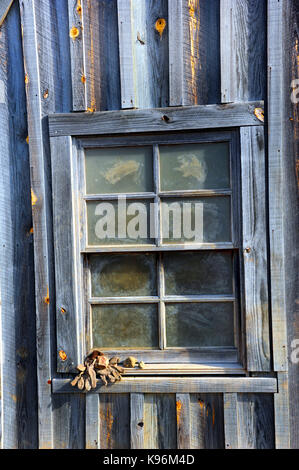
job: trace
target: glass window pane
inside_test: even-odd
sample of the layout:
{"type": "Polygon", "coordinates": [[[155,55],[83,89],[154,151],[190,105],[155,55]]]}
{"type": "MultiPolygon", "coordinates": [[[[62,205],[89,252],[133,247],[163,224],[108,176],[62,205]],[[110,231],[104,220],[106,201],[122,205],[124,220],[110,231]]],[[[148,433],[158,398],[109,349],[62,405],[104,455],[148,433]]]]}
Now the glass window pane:
{"type": "Polygon", "coordinates": [[[151,218],[151,209],[150,205],[152,201],[143,199],[143,200],[109,201],[87,201],[87,208],[88,234],[88,245],[111,245],[134,244],[153,244],[155,240],[151,238],[151,228],[150,224],[151,218]]]}
{"type": "Polygon", "coordinates": [[[153,296],[157,295],[156,276],[157,269],[156,264],[156,255],[152,254],[108,254],[106,255],[94,255],[90,256],[91,284],[92,297],[140,296],[153,296]]]}
{"type": "Polygon", "coordinates": [[[215,189],[225,189],[230,187],[230,169],[229,146],[229,142],[222,142],[218,143],[207,143],[195,144],[173,145],[160,145],[161,191],[182,190],[215,189]]]}
{"type": "Polygon", "coordinates": [[[89,149],[85,151],[86,185],[86,194],[117,193],[150,192],[153,190],[152,167],[152,147],[122,147],[120,148],[111,148],[89,149]]]}
{"type": "Polygon", "coordinates": [[[161,205],[162,217],[162,233],[163,243],[172,243],[189,242],[206,243],[227,242],[231,242],[231,205],[229,196],[222,197],[180,198],[164,198],[161,205]]]}
{"type": "Polygon", "coordinates": [[[195,347],[234,346],[234,324],[233,303],[230,302],[226,303],[192,303],[170,304],[166,304],[166,335],[168,347],[195,347]]]}
{"type": "Polygon", "coordinates": [[[233,278],[232,259],[232,253],[223,251],[217,252],[208,252],[163,253],[163,259],[165,282],[165,295],[228,295],[233,293],[233,287],[232,282],[233,278]]]}
{"type": "Polygon", "coordinates": [[[154,348],[158,347],[158,323],[157,304],[123,305],[100,305],[92,307],[92,323],[93,347],[106,348],[154,348]]]}

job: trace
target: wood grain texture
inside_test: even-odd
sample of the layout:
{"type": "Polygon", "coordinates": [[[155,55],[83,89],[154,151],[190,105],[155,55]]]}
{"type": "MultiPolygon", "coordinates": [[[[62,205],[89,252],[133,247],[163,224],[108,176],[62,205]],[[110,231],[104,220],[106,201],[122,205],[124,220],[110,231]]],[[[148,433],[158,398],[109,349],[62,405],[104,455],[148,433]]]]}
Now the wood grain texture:
{"type": "Polygon", "coordinates": [[[266,2],[263,0],[220,0],[221,62],[221,99],[223,103],[265,99],[266,91],[266,2]]]}
{"type": "Polygon", "coordinates": [[[190,395],[190,407],[191,413],[190,417],[191,427],[191,448],[206,449],[224,449],[224,414],[223,395],[211,393],[208,394],[202,393],[190,395]]]}
{"type": "Polygon", "coordinates": [[[84,0],[85,9],[84,18],[85,29],[84,27],[86,67],[87,107],[89,111],[119,110],[121,107],[120,75],[118,29],[117,0],[84,0]]]}
{"type": "Polygon", "coordinates": [[[176,409],[175,394],[162,394],[157,393],[153,394],[146,394],[144,397],[144,449],[175,449],[177,445],[176,438],[176,409]]]}
{"type": "Polygon", "coordinates": [[[81,313],[78,289],[78,278],[80,274],[80,261],[78,251],[78,242],[76,243],[78,236],[77,209],[76,200],[73,196],[78,189],[73,185],[76,159],[76,155],[73,155],[70,136],[51,139],[52,174],[53,217],[54,237],[56,304],[57,369],[62,372],[76,371],[76,365],[82,361],[82,353],[79,340],[79,325],[81,313]]]}
{"type": "Polygon", "coordinates": [[[98,449],[100,445],[100,426],[99,419],[100,415],[99,410],[99,396],[95,394],[87,394],[85,402],[86,409],[85,418],[85,449],[98,449]]]}
{"type": "MultiPolygon", "coordinates": [[[[37,430],[36,352],[35,331],[34,272],[33,261],[32,219],[30,193],[29,153],[26,141],[27,129],[26,103],[19,9],[16,3],[11,7],[1,28],[0,45],[0,125],[1,129],[0,150],[0,240],[0,341],[1,349],[0,374],[1,386],[0,409],[0,447],[5,449],[28,448],[36,448],[38,439],[37,430]]],[[[8,2],[2,2],[1,8],[8,6],[8,2]]]]}
{"type": "Polygon", "coordinates": [[[144,415],[144,394],[140,393],[130,393],[130,430],[131,442],[130,449],[144,449],[144,426],[145,422],[144,421],[145,416],[144,415]]]}
{"type": "Polygon", "coordinates": [[[69,37],[71,64],[72,94],[72,107],[73,111],[85,111],[87,106],[86,87],[86,71],[85,58],[84,35],[83,12],[84,2],[80,0],[68,0],[69,37]]]}
{"type": "Polygon", "coordinates": [[[238,400],[238,410],[237,414],[238,418],[238,436],[239,448],[244,449],[274,449],[275,445],[274,432],[274,418],[273,395],[269,394],[237,394],[238,400]]]}
{"type": "Polygon", "coordinates": [[[2,0],[0,7],[0,26],[2,25],[5,20],[6,17],[13,2],[13,0],[2,0]]]}
{"type": "Polygon", "coordinates": [[[77,394],[76,396],[55,396],[52,401],[54,422],[53,423],[53,449],[85,449],[85,395],[81,394],[77,394]]]}
{"type": "Polygon", "coordinates": [[[266,195],[264,131],[262,127],[240,128],[241,155],[242,193],[243,239],[244,285],[246,328],[247,358],[247,368],[251,371],[269,371],[271,366],[270,361],[270,352],[268,294],[267,242],[266,235],[267,230],[266,209],[266,195]]]}
{"type": "Polygon", "coordinates": [[[290,425],[290,417],[291,413],[289,395],[289,377],[287,372],[280,372],[277,374],[278,384],[278,393],[276,393],[274,397],[275,429],[275,447],[278,449],[289,449],[291,444],[290,425]]]}
{"type": "Polygon", "coordinates": [[[106,134],[142,132],[175,131],[190,129],[225,128],[229,127],[240,126],[263,125],[254,114],[254,110],[263,106],[263,102],[251,102],[249,103],[243,103],[223,105],[212,105],[175,108],[162,108],[151,110],[131,110],[119,112],[114,111],[98,113],[89,113],[55,114],[49,115],[49,122],[50,136],[106,134]]]}
{"type": "Polygon", "coordinates": [[[287,268],[285,264],[286,255],[285,238],[285,222],[286,200],[282,196],[285,192],[284,176],[285,172],[285,160],[283,142],[283,127],[284,119],[283,115],[284,103],[282,90],[284,85],[282,68],[283,58],[283,25],[284,3],[276,0],[268,0],[268,58],[269,80],[268,92],[269,96],[268,107],[268,144],[269,160],[268,167],[269,189],[269,219],[270,253],[271,292],[272,314],[272,324],[274,371],[286,371],[288,367],[287,362],[288,351],[287,342],[286,294],[286,272],[287,268]]]}
{"type": "MultiPolygon", "coordinates": [[[[299,74],[298,48],[299,40],[299,1],[287,1],[284,6],[284,48],[285,52],[283,68],[285,86],[283,86],[285,107],[284,131],[285,179],[286,188],[285,195],[285,203],[289,215],[285,219],[285,245],[293,248],[285,250],[287,271],[286,300],[288,344],[292,345],[292,341],[299,338],[299,303],[298,299],[299,285],[299,233],[298,229],[299,221],[299,114],[297,99],[290,99],[290,92],[298,98],[298,83],[292,80],[298,80],[299,74]]],[[[290,448],[299,449],[299,409],[298,405],[299,387],[299,365],[289,360],[288,369],[290,419],[290,448]]]]}
{"type": "Polygon", "coordinates": [[[183,394],[176,394],[176,409],[177,431],[177,449],[191,449],[191,419],[190,398],[190,394],[185,393],[183,394]]]}
{"type": "Polygon", "coordinates": [[[219,0],[208,1],[202,0],[174,0],[169,3],[169,60],[170,106],[207,104],[220,102],[220,49],[219,26],[219,0]]]}
{"type": "MultiPolygon", "coordinates": [[[[109,392],[110,394],[125,393],[219,393],[231,393],[235,392],[254,393],[277,393],[277,383],[275,378],[250,378],[246,377],[242,378],[230,377],[226,378],[222,377],[216,377],[188,378],[188,380],[182,377],[155,378],[151,377],[142,378],[126,377],[122,381],[106,387],[102,385],[98,382],[97,387],[92,393],[97,393],[104,394],[109,392]]],[[[53,379],[52,387],[53,393],[77,393],[76,389],[70,386],[70,379],[53,379]]]]}
{"type": "Polygon", "coordinates": [[[121,77],[122,108],[151,108],[168,106],[168,16],[166,0],[132,0],[128,1],[118,0],[119,36],[119,42],[121,77]]]}
{"type": "Polygon", "coordinates": [[[117,0],[118,18],[119,44],[120,80],[121,78],[121,108],[133,108],[137,107],[136,102],[135,90],[136,84],[136,78],[134,74],[134,63],[132,45],[133,38],[132,35],[131,6],[131,1],[123,0],[117,0]]]}
{"type": "Polygon", "coordinates": [[[50,180],[51,182],[50,156],[47,125],[45,116],[50,112],[60,111],[69,112],[71,108],[70,65],[69,49],[64,46],[69,42],[67,3],[63,0],[50,2],[45,1],[21,0],[19,4],[21,16],[23,49],[27,104],[32,195],[33,207],[34,254],[35,272],[37,362],[39,434],[39,448],[53,448],[53,413],[48,413],[52,405],[51,391],[48,382],[52,375],[55,363],[54,330],[53,326],[54,310],[54,285],[51,199],[50,180]]]}
{"type": "Polygon", "coordinates": [[[225,449],[239,449],[238,423],[238,418],[237,397],[237,393],[224,393],[223,399],[224,401],[224,425],[225,445],[225,449]]]}
{"type": "Polygon", "coordinates": [[[106,388],[106,393],[99,396],[100,404],[100,449],[130,449],[130,398],[129,394],[123,394],[116,395],[108,393],[106,388]]]}

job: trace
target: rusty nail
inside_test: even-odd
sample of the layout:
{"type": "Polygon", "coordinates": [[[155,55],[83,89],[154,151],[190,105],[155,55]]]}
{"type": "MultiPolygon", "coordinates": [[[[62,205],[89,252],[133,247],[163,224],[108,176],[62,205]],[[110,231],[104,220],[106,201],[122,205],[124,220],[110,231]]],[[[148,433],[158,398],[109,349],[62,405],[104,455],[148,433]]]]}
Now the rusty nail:
{"type": "Polygon", "coordinates": [[[65,361],[67,358],[67,353],[66,355],[65,351],[61,350],[59,350],[59,356],[62,361],[65,361]]]}
{"type": "Polygon", "coordinates": [[[79,29],[77,27],[73,26],[70,30],[70,37],[73,39],[77,38],[79,35],[79,29]]]}

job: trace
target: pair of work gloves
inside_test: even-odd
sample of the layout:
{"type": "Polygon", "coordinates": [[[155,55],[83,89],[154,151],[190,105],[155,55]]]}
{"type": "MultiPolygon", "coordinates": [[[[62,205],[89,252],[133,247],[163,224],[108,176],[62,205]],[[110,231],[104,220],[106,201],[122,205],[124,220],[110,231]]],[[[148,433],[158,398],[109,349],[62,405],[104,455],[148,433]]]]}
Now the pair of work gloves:
{"type": "Polygon", "coordinates": [[[93,388],[96,388],[97,382],[97,376],[101,379],[104,385],[121,380],[124,368],[118,365],[120,359],[117,357],[113,357],[109,360],[101,351],[94,349],[89,353],[84,362],[84,364],[80,364],[76,367],[79,373],[72,381],[71,386],[77,386],[79,390],[84,390],[89,391],[93,388]]]}

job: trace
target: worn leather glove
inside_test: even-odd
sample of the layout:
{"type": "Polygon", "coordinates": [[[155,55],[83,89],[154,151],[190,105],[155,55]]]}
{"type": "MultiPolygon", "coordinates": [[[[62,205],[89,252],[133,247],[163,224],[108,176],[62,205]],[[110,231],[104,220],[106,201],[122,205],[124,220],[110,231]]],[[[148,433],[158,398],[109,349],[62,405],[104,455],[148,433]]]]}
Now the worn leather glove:
{"type": "Polygon", "coordinates": [[[101,351],[94,349],[87,356],[83,364],[79,364],[77,367],[79,374],[75,377],[71,383],[72,386],[77,386],[79,390],[84,390],[89,391],[93,388],[96,388],[97,382],[97,375],[99,376],[105,386],[109,383],[113,383],[117,381],[121,380],[124,369],[118,365],[119,361],[119,357],[113,357],[109,360],[101,351]]]}

